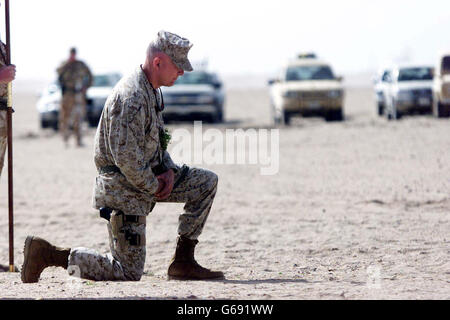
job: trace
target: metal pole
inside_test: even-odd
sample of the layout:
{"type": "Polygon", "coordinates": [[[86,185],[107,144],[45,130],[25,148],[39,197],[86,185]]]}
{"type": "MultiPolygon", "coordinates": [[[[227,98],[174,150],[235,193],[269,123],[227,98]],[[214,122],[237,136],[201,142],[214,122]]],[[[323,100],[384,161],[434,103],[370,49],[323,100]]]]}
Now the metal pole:
{"type": "MultiPolygon", "coordinates": [[[[8,85],[7,120],[7,126],[8,158],[8,196],[9,218],[9,272],[15,272],[14,263],[14,243],[13,200],[13,158],[12,135],[12,86],[11,81],[8,85]]],[[[5,10],[6,32],[6,64],[9,65],[11,64],[11,53],[10,30],[9,7],[9,0],[5,0],[5,10]]]]}

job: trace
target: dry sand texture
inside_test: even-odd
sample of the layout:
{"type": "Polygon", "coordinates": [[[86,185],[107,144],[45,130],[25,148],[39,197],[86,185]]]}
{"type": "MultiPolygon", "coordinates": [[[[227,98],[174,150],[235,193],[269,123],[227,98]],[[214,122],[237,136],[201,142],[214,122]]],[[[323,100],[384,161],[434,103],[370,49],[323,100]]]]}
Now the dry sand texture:
{"type": "MultiPolygon", "coordinates": [[[[50,268],[43,272],[39,284],[22,284],[18,273],[0,273],[0,298],[70,298],[209,299],[450,299],[450,226],[449,221],[450,199],[450,121],[424,116],[406,117],[397,123],[376,117],[372,89],[347,89],[345,108],[347,120],[341,123],[327,123],[318,118],[298,119],[289,127],[280,127],[280,169],[278,175],[262,176],[256,165],[204,165],[219,174],[219,190],[209,219],[197,249],[197,259],[201,264],[225,271],[227,280],[215,282],[179,282],[166,280],[166,271],[175,247],[177,217],[183,208],[181,204],[158,205],[148,220],[145,274],[140,282],[91,282],[69,277],[62,269],[50,268]]],[[[15,249],[16,265],[21,266],[23,259],[23,244],[27,234],[39,235],[60,246],[85,246],[108,252],[107,223],[91,207],[92,186],[96,174],[92,155],[94,130],[86,129],[86,147],[65,149],[60,138],[52,132],[39,130],[34,94],[15,93],[14,137],[15,191],[15,249]]],[[[228,90],[226,109],[227,123],[217,128],[267,128],[271,126],[268,94],[266,88],[247,90],[228,90]]],[[[7,183],[5,170],[0,182],[0,263],[8,264],[7,183]]],[[[191,126],[186,124],[170,124],[171,129],[191,126]]]]}

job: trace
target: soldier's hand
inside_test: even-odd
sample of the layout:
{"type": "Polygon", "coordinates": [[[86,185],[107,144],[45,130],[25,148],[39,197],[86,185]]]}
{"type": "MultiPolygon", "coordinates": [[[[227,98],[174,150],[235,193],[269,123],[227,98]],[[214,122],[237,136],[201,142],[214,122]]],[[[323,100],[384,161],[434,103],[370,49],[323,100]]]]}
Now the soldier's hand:
{"type": "Polygon", "coordinates": [[[4,66],[0,68],[0,83],[3,84],[9,83],[15,79],[16,71],[16,66],[14,65],[10,65],[8,66],[4,66]]]}
{"type": "Polygon", "coordinates": [[[162,200],[167,199],[170,195],[172,191],[174,182],[174,173],[172,169],[169,169],[168,171],[162,174],[157,176],[157,178],[159,182],[161,187],[158,190],[155,195],[157,199],[162,200]]]}

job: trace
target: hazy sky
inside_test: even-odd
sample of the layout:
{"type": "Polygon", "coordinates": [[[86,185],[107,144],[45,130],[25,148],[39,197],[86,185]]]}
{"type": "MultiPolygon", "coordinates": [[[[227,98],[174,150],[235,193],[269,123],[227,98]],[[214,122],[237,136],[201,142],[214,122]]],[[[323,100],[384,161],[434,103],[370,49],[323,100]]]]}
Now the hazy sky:
{"type": "MultiPolygon", "coordinates": [[[[112,71],[128,72],[143,62],[147,45],[159,30],[164,29],[188,38],[195,44],[190,53],[191,60],[196,61],[207,58],[211,69],[225,75],[248,73],[273,74],[285,60],[302,51],[312,51],[331,62],[337,73],[345,74],[371,71],[391,60],[409,59],[415,62],[434,64],[438,50],[450,49],[450,0],[419,1],[415,0],[324,0],[292,1],[282,0],[270,1],[258,0],[195,1],[91,0],[10,0],[11,16],[12,62],[18,66],[18,78],[54,78],[56,66],[67,57],[69,48],[75,45],[79,51],[79,57],[87,62],[95,72],[112,71]]],[[[1,37],[5,42],[3,11],[4,2],[2,0],[1,37]]]]}

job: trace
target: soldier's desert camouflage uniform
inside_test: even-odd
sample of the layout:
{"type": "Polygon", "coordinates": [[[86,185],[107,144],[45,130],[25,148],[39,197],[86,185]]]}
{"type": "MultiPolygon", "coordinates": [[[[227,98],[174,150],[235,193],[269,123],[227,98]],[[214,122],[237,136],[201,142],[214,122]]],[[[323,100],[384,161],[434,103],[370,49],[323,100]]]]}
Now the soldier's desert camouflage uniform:
{"type": "MultiPolygon", "coordinates": [[[[168,153],[161,148],[159,137],[160,130],[164,127],[161,113],[156,108],[161,98],[152,88],[141,68],[137,68],[133,74],[121,80],[107,100],[95,137],[95,162],[98,169],[113,165],[119,167],[121,172],[100,173],[95,182],[93,204],[95,208],[108,207],[114,209],[108,227],[111,253],[102,255],[90,249],[82,248],[72,248],[69,259],[69,271],[78,267],[82,278],[97,280],[139,280],[142,276],[146,253],[145,240],[145,218],[151,211],[156,201],[154,194],[158,188],[158,181],[151,169],[161,162],[168,168],[174,169],[176,182],[180,174],[180,167],[174,164],[168,153]],[[140,235],[140,243],[134,246],[124,239],[126,234],[140,235]],[[142,217],[136,222],[123,222],[121,212],[142,217]]],[[[211,208],[217,187],[218,177],[214,172],[196,168],[190,168],[186,175],[165,202],[185,203],[184,213],[179,216],[178,233],[194,240],[200,235],[211,208]]]]}
{"type": "Polygon", "coordinates": [[[59,129],[62,134],[65,141],[67,141],[70,135],[70,128],[72,126],[78,142],[81,142],[81,125],[86,113],[86,99],[85,94],[81,92],[81,88],[91,86],[93,78],[90,70],[84,62],[77,60],[76,61],[63,63],[57,70],[57,72],[65,89],[63,93],[59,117],[59,129]]]}
{"type": "MultiPolygon", "coordinates": [[[[7,146],[7,111],[4,110],[0,110],[0,177],[1,175],[4,164],[5,155],[7,146]]],[[[6,62],[3,57],[6,57],[6,49],[4,44],[0,41],[0,50],[3,52],[0,55],[0,67],[6,66],[6,62]]],[[[0,98],[7,99],[7,84],[0,84],[0,98]]]]}

